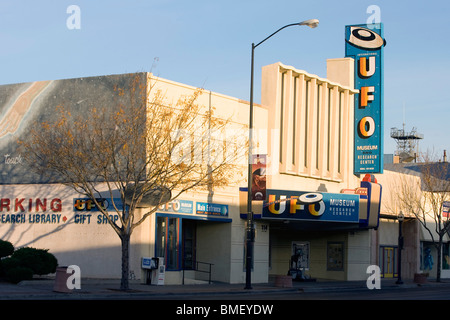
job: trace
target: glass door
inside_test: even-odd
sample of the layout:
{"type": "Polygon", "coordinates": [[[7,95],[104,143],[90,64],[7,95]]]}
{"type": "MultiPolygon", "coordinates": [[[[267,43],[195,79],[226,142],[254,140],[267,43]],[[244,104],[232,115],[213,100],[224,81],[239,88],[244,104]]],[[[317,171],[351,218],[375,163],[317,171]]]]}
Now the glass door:
{"type": "Polygon", "coordinates": [[[196,224],[194,220],[183,219],[182,225],[183,229],[183,265],[185,270],[191,270],[195,269],[196,255],[196,224]]]}
{"type": "Polygon", "coordinates": [[[157,217],[157,230],[156,249],[156,253],[158,257],[164,257],[165,259],[166,270],[180,270],[180,218],[162,217],[157,217]]]}
{"type": "Polygon", "coordinates": [[[380,261],[381,273],[382,277],[387,278],[392,278],[397,276],[398,263],[397,254],[397,247],[385,246],[384,247],[380,247],[380,261]]]}

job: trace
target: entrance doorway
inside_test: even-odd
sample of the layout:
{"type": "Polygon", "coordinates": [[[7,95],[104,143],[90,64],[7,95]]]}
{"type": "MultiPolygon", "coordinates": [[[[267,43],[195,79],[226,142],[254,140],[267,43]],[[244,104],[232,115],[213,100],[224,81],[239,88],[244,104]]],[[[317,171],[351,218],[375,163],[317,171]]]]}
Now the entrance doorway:
{"type": "Polygon", "coordinates": [[[165,257],[165,262],[166,270],[179,270],[180,264],[180,252],[179,248],[180,240],[180,218],[161,217],[157,217],[157,230],[156,249],[156,253],[158,257],[165,257]]]}
{"type": "Polygon", "coordinates": [[[397,272],[398,268],[398,248],[394,246],[381,246],[380,249],[380,262],[381,276],[385,278],[393,278],[398,276],[397,272]]]}
{"type": "Polygon", "coordinates": [[[194,270],[196,263],[196,221],[187,219],[183,219],[182,226],[183,259],[183,270],[194,270]]]}
{"type": "Polygon", "coordinates": [[[302,242],[294,241],[296,242],[292,242],[291,249],[291,264],[290,268],[293,269],[301,270],[306,271],[304,270],[309,270],[309,264],[310,246],[309,242],[302,242]]]}
{"type": "Polygon", "coordinates": [[[156,253],[158,257],[164,257],[165,259],[166,270],[171,271],[184,270],[182,269],[189,270],[195,269],[196,261],[196,220],[182,219],[177,217],[163,216],[157,216],[156,253]]]}

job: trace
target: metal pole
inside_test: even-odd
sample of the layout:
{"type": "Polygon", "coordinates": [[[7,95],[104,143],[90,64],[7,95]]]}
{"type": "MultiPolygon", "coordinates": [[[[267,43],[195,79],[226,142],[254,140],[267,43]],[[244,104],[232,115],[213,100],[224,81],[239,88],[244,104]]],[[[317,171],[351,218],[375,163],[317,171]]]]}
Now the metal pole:
{"type": "Polygon", "coordinates": [[[396,284],[403,284],[403,282],[401,276],[401,271],[402,267],[401,262],[401,254],[403,247],[403,239],[402,230],[403,216],[402,213],[398,220],[399,222],[399,227],[398,246],[398,279],[396,282],[396,284]]]}
{"type": "Polygon", "coordinates": [[[252,289],[251,282],[251,271],[253,256],[254,232],[253,220],[252,203],[252,169],[252,155],[253,123],[253,93],[254,71],[254,52],[255,46],[252,42],[251,61],[251,71],[250,94],[250,104],[249,129],[248,172],[248,183],[247,214],[247,220],[246,261],[246,282],[245,289],[252,289]]]}
{"type": "Polygon", "coordinates": [[[312,19],[301,22],[285,25],[255,45],[256,44],[252,43],[251,60],[251,71],[250,94],[250,110],[249,127],[248,174],[248,185],[247,192],[248,190],[247,207],[247,227],[246,234],[247,232],[246,247],[246,282],[245,289],[252,289],[251,282],[251,273],[253,258],[253,250],[255,234],[252,207],[252,192],[251,190],[253,177],[252,172],[252,155],[253,123],[253,97],[254,75],[254,52],[255,48],[273,36],[280,31],[288,27],[298,25],[300,26],[305,25],[313,28],[317,27],[319,22],[317,19],[312,19]]]}

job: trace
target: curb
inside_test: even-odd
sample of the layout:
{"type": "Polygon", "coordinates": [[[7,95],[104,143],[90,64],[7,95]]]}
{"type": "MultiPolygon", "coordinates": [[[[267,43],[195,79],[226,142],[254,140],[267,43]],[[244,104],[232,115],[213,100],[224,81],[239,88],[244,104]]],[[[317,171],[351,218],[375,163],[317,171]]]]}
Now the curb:
{"type": "MultiPolygon", "coordinates": [[[[38,280],[24,281],[16,285],[6,284],[4,287],[0,282],[0,300],[95,300],[144,299],[154,297],[170,298],[172,296],[178,298],[184,295],[200,297],[205,296],[215,296],[220,299],[220,295],[246,294],[250,296],[253,295],[288,292],[299,293],[342,292],[346,292],[368,290],[365,282],[344,282],[340,283],[326,282],[310,284],[295,283],[292,287],[276,287],[271,284],[255,284],[251,290],[245,289],[239,285],[214,284],[203,286],[196,285],[172,286],[149,286],[143,285],[140,287],[135,283],[131,284],[131,290],[127,292],[120,291],[118,288],[112,288],[118,284],[117,280],[97,279],[87,280],[81,290],[76,290],[66,293],[53,291],[53,286],[54,280],[48,279],[44,280],[38,280]]],[[[398,290],[425,287],[429,287],[450,286],[450,282],[443,282],[439,283],[433,282],[420,283],[408,282],[401,284],[396,284],[389,280],[381,281],[381,290],[398,290]]]]}

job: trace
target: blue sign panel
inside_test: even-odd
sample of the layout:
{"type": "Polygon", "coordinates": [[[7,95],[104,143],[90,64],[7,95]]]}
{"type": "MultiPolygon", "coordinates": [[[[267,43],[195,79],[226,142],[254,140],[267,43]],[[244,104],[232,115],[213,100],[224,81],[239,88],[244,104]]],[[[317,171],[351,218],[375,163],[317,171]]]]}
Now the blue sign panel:
{"type": "Polygon", "coordinates": [[[159,210],[167,212],[191,214],[193,213],[193,202],[188,200],[180,200],[176,199],[160,206],[159,205],[159,210]]]}
{"type": "Polygon", "coordinates": [[[345,56],[354,58],[355,64],[355,89],[359,90],[359,94],[355,94],[354,124],[355,128],[354,153],[354,174],[375,173],[383,173],[383,49],[385,45],[385,41],[383,37],[383,27],[380,22],[379,24],[370,24],[346,26],[346,43],[345,56]]]}
{"type": "Polygon", "coordinates": [[[302,220],[334,222],[359,223],[359,195],[351,194],[342,194],[310,192],[275,190],[267,190],[267,199],[264,203],[263,207],[262,218],[280,219],[287,220],[302,220]]]}
{"type": "Polygon", "coordinates": [[[196,213],[199,214],[211,215],[220,216],[228,216],[228,205],[209,203],[197,202],[196,207],[196,213]]]}

